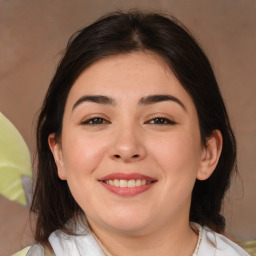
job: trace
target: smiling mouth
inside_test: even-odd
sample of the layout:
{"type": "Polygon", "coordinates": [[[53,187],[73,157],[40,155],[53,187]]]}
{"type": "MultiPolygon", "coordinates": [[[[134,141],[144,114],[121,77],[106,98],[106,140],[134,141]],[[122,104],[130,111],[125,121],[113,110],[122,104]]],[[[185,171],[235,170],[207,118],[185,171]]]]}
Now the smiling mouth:
{"type": "Polygon", "coordinates": [[[123,179],[116,179],[112,180],[110,179],[108,180],[104,180],[103,182],[111,186],[125,188],[141,187],[142,186],[151,184],[157,181],[148,181],[145,179],[131,179],[127,180],[123,179]]]}
{"type": "Polygon", "coordinates": [[[134,196],[142,193],[150,189],[157,181],[156,179],[141,174],[135,173],[126,174],[122,173],[113,173],[111,174],[106,176],[99,180],[98,180],[106,189],[115,194],[121,196],[134,196]]]}

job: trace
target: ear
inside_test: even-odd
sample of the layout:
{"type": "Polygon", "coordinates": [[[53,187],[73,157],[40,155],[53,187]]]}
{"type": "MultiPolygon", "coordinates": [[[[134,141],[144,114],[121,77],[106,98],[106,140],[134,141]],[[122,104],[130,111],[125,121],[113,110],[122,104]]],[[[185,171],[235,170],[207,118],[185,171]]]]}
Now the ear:
{"type": "Polygon", "coordinates": [[[208,139],[207,137],[206,145],[203,150],[201,158],[201,160],[197,175],[197,179],[200,180],[205,180],[209,178],[215,169],[218,163],[221,153],[223,140],[221,132],[218,130],[214,130],[212,134],[208,139]]]}
{"type": "Polygon", "coordinates": [[[55,136],[55,134],[50,134],[48,138],[48,143],[54,158],[57,168],[59,178],[63,180],[66,180],[66,174],[64,166],[62,150],[61,145],[60,143],[56,141],[55,136]]]}

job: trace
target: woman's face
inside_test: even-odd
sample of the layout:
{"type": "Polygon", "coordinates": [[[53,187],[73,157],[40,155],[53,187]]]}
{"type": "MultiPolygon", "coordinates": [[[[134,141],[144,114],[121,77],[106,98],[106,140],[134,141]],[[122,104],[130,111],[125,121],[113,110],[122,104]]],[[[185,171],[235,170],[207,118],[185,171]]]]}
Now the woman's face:
{"type": "Polygon", "coordinates": [[[57,164],[59,177],[67,181],[70,189],[75,199],[85,213],[90,224],[94,228],[130,233],[141,233],[159,228],[165,228],[179,222],[188,221],[191,195],[195,180],[201,173],[205,154],[201,144],[197,113],[192,100],[174,75],[159,57],[151,53],[134,52],[133,53],[104,58],[95,63],[84,71],[75,82],[69,94],[66,104],[63,120],[63,127],[60,144],[55,142],[52,134],[49,138],[49,143],[57,164]]]}

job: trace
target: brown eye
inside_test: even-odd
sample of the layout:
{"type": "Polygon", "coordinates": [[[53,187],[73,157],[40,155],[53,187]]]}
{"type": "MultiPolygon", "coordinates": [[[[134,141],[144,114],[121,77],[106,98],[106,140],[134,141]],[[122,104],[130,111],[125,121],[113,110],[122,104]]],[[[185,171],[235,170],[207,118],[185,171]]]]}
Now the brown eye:
{"type": "Polygon", "coordinates": [[[94,117],[96,118],[91,118],[82,122],[82,124],[87,125],[98,125],[110,123],[103,118],[99,117],[94,117]]]}
{"type": "Polygon", "coordinates": [[[152,119],[148,122],[149,124],[164,125],[172,125],[176,124],[175,122],[166,118],[161,117],[157,117],[153,119],[152,119]]]}

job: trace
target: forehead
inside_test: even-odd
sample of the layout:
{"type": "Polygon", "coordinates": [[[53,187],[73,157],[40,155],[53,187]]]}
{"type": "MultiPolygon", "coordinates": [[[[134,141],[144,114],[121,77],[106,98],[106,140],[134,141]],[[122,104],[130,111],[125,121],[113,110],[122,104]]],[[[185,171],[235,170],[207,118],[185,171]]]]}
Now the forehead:
{"type": "Polygon", "coordinates": [[[192,103],[192,100],[173,73],[161,57],[151,52],[133,52],[131,53],[112,56],[104,58],[96,62],[82,72],[73,85],[69,94],[67,103],[73,103],[80,97],[84,95],[106,95],[121,101],[125,101],[133,99],[137,100],[148,95],[161,94],[170,94],[176,97],[181,98],[185,101],[192,103]]]}
{"type": "MultiPolygon", "coordinates": [[[[132,52],[132,53],[113,55],[115,56],[109,56],[95,62],[90,66],[82,72],[74,84],[82,83],[86,81],[95,81],[95,85],[99,84],[103,81],[107,81],[112,82],[117,81],[125,76],[128,80],[127,83],[135,79],[137,83],[142,79],[147,80],[154,78],[154,80],[162,76],[168,76],[172,75],[172,72],[160,56],[150,52],[132,52]]],[[[122,81],[124,82],[117,87],[119,87],[126,84],[126,81],[122,81]]]]}

